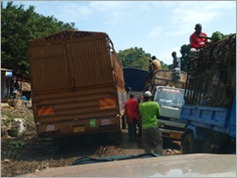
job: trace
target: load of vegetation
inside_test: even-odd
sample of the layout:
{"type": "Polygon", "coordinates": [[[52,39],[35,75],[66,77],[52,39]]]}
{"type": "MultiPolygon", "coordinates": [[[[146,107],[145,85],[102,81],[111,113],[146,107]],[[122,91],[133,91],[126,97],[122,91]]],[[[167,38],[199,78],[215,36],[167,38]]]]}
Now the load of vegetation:
{"type": "Polygon", "coordinates": [[[210,44],[204,47],[204,49],[200,51],[199,55],[196,60],[191,62],[191,76],[189,82],[190,97],[186,97],[186,102],[193,104],[199,104],[209,106],[228,106],[233,100],[236,94],[236,34],[230,34],[221,40],[210,44]]]}
{"type": "Polygon", "coordinates": [[[225,37],[225,35],[218,31],[217,31],[213,33],[211,37],[213,43],[214,41],[214,43],[221,40],[225,37]]]}

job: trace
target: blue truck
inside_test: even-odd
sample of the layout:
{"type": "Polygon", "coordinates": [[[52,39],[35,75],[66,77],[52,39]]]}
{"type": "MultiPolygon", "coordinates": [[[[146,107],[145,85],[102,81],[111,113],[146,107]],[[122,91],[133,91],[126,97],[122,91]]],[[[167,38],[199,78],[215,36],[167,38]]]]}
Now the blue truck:
{"type": "Polygon", "coordinates": [[[182,139],[182,154],[189,153],[207,152],[222,153],[235,153],[236,135],[236,99],[235,97],[231,105],[227,107],[214,107],[196,106],[192,106],[184,105],[181,110],[181,119],[185,120],[189,123],[186,126],[185,132],[182,139]]]}
{"type": "Polygon", "coordinates": [[[140,69],[132,67],[124,67],[123,69],[125,85],[130,88],[129,95],[130,93],[134,94],[135,98],[138,98],[143,95],[144,90],[146,83],[146,82],[148,75],[148,71],[147,71],[140,69]]]}
{"type": "Polygon", "coordinates": [[[185,102],[181,109],[180,118],[187,122],[181,142],[183,154],[194,153],[236,153],[236,76],[236,35],[232,34],[224,39],[206,47],[199,53],[192,56],[189,68],[184,96],[185,102]]]}

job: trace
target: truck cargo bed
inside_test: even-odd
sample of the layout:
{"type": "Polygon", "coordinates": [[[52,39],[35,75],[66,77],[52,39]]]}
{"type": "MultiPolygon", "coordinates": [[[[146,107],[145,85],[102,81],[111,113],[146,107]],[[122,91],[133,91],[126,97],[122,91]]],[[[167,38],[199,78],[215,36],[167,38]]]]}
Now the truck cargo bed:
{"type": "Polygon", "coordinates": [[[195,106],[185,105],[182,107],[181,114],[181,119],[188,121],[189,125],[194,125],[202,128],[215,130],[216,131],[227,133],[228,132],[229,124],[229,108],[219,107],[213,107],[195,106]]]}

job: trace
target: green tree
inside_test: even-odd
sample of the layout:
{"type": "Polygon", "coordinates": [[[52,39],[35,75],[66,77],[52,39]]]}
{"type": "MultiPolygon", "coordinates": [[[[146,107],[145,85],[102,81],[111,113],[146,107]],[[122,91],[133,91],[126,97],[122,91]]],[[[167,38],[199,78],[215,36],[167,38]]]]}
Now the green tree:
{"type": "MultiPolygon", "coordinates": [[[[140,69],[147,70],[149,69],[149,60],[151,59],[151,55],[150,53],[146,53],[142,48],[140,48],[134,47],[136,48],[131,48],[124,50],[120,50],[118,53],[118,55],[122,62],[124,68],[125,67],[132,67],[140,69]]],[[[161,62],[162,69],[167,69],[167,65],[162,61],[161,62]]]]}
{"type": "Polygon", "coordinates": [[[166,64],[162,61],[160,61],[161,65],[161,69],[164,70],[168,70],[169,69],[169,65],[166,64]]]}
{"type": "Polygon", "coordinates": [[[118,53],[118,55],[121,60],[124,67],[133,67],[145,70],[148,70],[149,66],[149,60],[151,57],[151,55],[147,53],[145,53],[143,49],[135,47],[136,48],[131,48],[124,50],[120,50],[118,53]]]}
{"type": "Polygon", "coordinates": [[[185,44],[181,46],[180,52],[182,56],[180,59],[181,59],[181,69],[182,71],[186,71],[186,73],[188,69],[188,65],[190,60],[188,54],[189,56],[190,49],[190,45],[185,44]]]}
{"type": "Polygon", "coordinates": [[[34,12],[35,8],[34,6],[30,6],[27,10],[24,10],[24,6],[22,5],[17,6],[12,4],[14,2],[7,2],[4,6],[2,1],[1,4],[1,27],[2,25],[1,32],[1,63],[2,67],[14,69],[16,74],[28,79],[29,77],[29,65],[27,53],[27,47],[30,40],[41,37],[64,30],[69,29],[74,30],[74,23],[68,23],[64,24],[63,22],[59,21],[52,16],[50,17],[46,17],[38,14],[34,12]]]}

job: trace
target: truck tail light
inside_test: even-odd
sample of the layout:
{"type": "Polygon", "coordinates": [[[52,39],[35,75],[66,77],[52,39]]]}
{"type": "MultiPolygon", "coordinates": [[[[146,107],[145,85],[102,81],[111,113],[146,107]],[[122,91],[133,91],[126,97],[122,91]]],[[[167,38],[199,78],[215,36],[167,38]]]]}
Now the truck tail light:
{"type": "Polygon", "coordinates": [[[54,110],[52,106],[42,106],[38,108],[37,112],[39,116],[48,115],[53,115],[54,114],[54,110]]]}
{"type": "Polygon", "coordinates": [[[105,97],[107,98],[103,98],[99,99],[99,104],[98,102],[100,110],[111,109],[112,108],[116,108],[116,98],[114,97],[105,97]]]}

